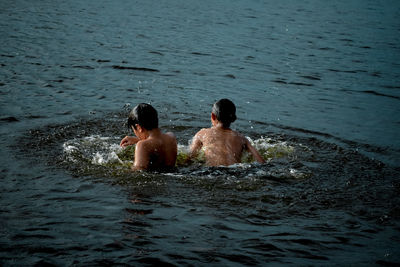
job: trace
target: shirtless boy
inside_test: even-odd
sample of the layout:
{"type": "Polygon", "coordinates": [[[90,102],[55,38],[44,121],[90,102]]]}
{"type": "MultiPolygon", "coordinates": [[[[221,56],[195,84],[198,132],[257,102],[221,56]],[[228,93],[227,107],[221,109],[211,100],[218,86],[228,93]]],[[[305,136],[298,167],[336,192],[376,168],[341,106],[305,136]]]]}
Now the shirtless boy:
{"type": "Polygon", "coordinates": [[[250,152],[255,160],[261,163],[265,162],[258,152],[243,135],[229,128],[231,123],[236,120],[236,108],[233,102],[227,99],[221,99],[213,105],[211,116],[212,127],[200,130],[194,137],[191,144],[189,157],[192,158],[196,156],[203,146],[207,165],[211,166],[230,165],[241,162],[242,153],[246,150],[250,152]]]}
{"type": "Polygon", "coordinates": [[[122,139],[120,143],[121,148],[136,144],[133,170],[146,170],[148,169],[155,170],[169,169],[175,166],[177,155],[177,142],[173,133],[162,133],[158,126],[158,115],[156,110],[150,104],[141,103],[134,108],[131,112],[128,119],[128,127],[132,129],[136,136],[137,137],[127,136],[122,139]]]}

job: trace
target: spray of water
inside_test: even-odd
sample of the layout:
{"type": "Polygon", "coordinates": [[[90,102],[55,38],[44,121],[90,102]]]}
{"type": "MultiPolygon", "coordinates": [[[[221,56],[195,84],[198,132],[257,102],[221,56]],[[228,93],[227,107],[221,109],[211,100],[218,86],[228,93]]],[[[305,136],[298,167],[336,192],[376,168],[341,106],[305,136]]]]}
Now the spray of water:
{"type": "MultiPolygon", "coordinates": [[[[107,137],[96,135],[93,135],[81,138],[74,138],[63,143],[63,152],[65,161],[74,164],[87,164],[93,166],[101,166],[109,168],[125,168],[129,169],[132,165],[134,158],[135,146],[131,146],[127,148],[122,148],[118,145],[119,141],[119,137],[107,137]]],[[[284,142],[262,137],[255,140],[248,138],[252,144],[260,153],[265,160],[270,161],[279,158],[287,158],[292,157],[295,151],[294,147],[284,142]]],[[[178,144],[177,167],[187,167],[191,165],[202,165],[205,161],[204,152],[200,152],[198,156],[191,161],[187,161],[189,154],[189,147],[186,145],[178,144]]],[[[233,165],[229,168],[241,168],[253,162],[252,156],[246,152],[242,158],[242,163],[233,165]]],[[[297,172],[293,169],[292,173],[297,172]]]]}

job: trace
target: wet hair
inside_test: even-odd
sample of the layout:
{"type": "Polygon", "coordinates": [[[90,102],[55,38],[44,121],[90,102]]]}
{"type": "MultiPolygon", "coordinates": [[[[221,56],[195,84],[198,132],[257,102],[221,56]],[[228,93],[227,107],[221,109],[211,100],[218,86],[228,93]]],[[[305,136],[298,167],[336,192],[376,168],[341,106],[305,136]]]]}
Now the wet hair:
{"type": "Polygon", "coordinates": [[[140,103],[134,108],[132,110],[129,115],[128,120],[128,126],[130,129],[132,125],[136,130],[136,124],[140,124],[139,125],[147,130],[151,130],[155,128],[158,128],[158,115],[156,109],[150,105],[145,103],[140,103]]]}
{"type": "Polygon", "coordinates": [[[224,127],[228,128],[232,122],[236,121],[236,108],[233,102],[228,99],[221,99],[214,104],[212,109],[212,113],[214,113],[219,121],[223,124],[224,127]]]}

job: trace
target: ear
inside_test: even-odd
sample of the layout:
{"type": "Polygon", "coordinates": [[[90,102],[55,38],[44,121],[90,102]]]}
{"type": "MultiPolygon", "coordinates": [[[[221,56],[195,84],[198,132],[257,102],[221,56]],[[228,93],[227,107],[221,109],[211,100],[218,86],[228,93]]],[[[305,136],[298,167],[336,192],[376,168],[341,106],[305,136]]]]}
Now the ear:
{"type": "Polygon", "coordinates": [[[143,133],[143,128],[138,124],[136,124],[136,130],[141,133],[142,131],[143,133]]]}
{"type": "Polygon", "coordinates": [[[218,124],[218,120],[216,115],[213,113],[211,113],[211,123],[214,127],[215,126],[218,124]]]}

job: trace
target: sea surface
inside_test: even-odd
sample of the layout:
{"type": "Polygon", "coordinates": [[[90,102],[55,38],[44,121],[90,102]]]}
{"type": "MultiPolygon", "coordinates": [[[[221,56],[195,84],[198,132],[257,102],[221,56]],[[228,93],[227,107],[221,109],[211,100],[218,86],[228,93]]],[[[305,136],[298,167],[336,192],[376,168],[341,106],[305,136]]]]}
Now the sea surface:
{"type": "Polygon", "coordinates": [[[321,266],[334,265],[393,266],[400,264],[400,2],[387,0],[282,1],[240,0],[98,1],[0,0],[0,266],[75,266],[122,265],[223,266],[264,265],[321,266]],[[190,164],[183,163],[192,136],[202,128],[209,127],[212,103],[221,98],[229,98],[237,105],[237,119],[231,127],[246,135],[266,160],[265,164],[254,163],[249,159],[230,167],[206,167],[200,160],[190,164]],[[179,158],[176,171],[168,173],[146,172],[131,172],[132,150],[121,150],[118,144],[129,132],[126,123],[128,112],[140,102],[150,103],[158,110],[161,130],[174,132],[179,142],[179,158]]]}

